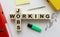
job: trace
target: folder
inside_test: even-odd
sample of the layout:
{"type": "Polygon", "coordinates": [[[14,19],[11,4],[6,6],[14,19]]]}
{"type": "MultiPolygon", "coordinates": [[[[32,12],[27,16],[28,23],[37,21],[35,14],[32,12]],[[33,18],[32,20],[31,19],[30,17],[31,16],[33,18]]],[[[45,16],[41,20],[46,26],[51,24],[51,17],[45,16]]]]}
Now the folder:
{"type": "Polygon", "coordinates": [[[8,31],[6,27],[6,24],[7,22],[3,12],[1,4],[0,5],[0,37],[9,37],[8,31]]]}

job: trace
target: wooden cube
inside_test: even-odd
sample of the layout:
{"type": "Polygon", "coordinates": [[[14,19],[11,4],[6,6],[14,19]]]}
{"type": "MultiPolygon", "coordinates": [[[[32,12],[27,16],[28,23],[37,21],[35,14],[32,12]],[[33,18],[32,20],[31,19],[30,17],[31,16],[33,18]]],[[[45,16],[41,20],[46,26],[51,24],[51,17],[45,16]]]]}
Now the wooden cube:
{"type": "Polygon", "coordinates": [[[34,19],[34,15],[32,14],[26,14],[28,15],[28,19],[34,19]]]}
{"type": "Polygon", "coordinates": [[[44,14],[38,14],[38,19],[45,19],[44,14]]]}
{"type": "Polygon", "coordinates": [[[10,14],[10,19],[13,20],[15,19],[15,14],[10,14]]]}
{"type": "Polygon", "coordinates": [[[22,18],[21,16],[22,19],[27,19],[27,14],[22,14],[22,18]]]}
{"type": "Polygon", "coordinates": [[[16,14],[15,19],[20,19],[21,17],[21,15],[20,14],[16,14]]]}
{"type": "Polygon", "coordinates": [[[45,14],[45,18],[46,20],[51,19],[51,15],[49,14],[45,14]]]}
{"type": "Polygon", "coordinates": [[[20,11],[20,9],[18,8],[16,8],[16,13],[19,13],[20,11]]]}
{"type": "Polygon", "coordinates": [[[21,31],[21,20],[19,19],[18,18],[15,22],[16,26],[16,30],[19,31],[21,31]]]}
{"type": "Polygon", "coordinates": [[[39,19],[38,16],[38,14],[34,14],[34,19],[39,19]]]}
{"type": "Polygon", "coordinates": [[[16,25],[16,31],[20,32],[21,30],[21,25],[16,25]]]}

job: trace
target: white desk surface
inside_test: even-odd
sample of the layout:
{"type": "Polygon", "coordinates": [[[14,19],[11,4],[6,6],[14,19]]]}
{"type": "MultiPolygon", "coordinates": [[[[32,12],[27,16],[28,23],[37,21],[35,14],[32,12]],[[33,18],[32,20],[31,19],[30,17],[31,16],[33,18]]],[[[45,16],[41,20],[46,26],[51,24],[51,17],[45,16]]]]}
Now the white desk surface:
{"type": "MultiPolygon", "coordinates": [[[[14,10],[16,8],[15,4],[15,0],[0,0],[1,5],[2,3],[3,10],[7,20],[7,25],[6,25],[10,35],[10,37],[60,37],[60,11],[56,12],[57,18],[57,22],[54,22],[54,23],[50,29],[49,27],[47,31],[45,31],[46,24],[47,25],[49,25],[48,21],[44,22],[46,21],[43,22],[38,20],[37,21],[33,20],[27,21],[29,20],[22,20],[22,32],[18,32],[20,33],[16,32],[16,25],[11,22],[9,16],[10,12],[13,11],[11,12],[15,13],[14,10]],[[36,24],[37,25],[41,27],[42,27],[43,31],[40,33],[35,31],[28,28],[27,25],[29,23],[36,24]]],[[[47,6],[45,8],[37,10],[27,12],[28,13],[38,13],[36,12],[41,13],[50,13],[51,14],[55,12],[50,6],[46,0],[30,0],[30,4],[29,5],[19,6],[19,8],[20,8],[24,11],[21,13],[26,13],[26,11],[28,8],[36,7],[41,6],[47,6]]]]}

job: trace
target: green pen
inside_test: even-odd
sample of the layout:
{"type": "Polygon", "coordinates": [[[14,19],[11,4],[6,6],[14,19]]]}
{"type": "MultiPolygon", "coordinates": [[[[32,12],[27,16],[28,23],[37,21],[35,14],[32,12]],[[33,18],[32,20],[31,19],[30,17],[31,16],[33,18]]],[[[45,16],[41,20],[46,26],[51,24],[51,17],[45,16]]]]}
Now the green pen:
{"type": "Polygon", "coordinates": [[[32,29],[38,32],[42,32],[42,28],[40,28],[40,27],[33,24],[29,24],[29,22],[27,26],[32,29]]]}

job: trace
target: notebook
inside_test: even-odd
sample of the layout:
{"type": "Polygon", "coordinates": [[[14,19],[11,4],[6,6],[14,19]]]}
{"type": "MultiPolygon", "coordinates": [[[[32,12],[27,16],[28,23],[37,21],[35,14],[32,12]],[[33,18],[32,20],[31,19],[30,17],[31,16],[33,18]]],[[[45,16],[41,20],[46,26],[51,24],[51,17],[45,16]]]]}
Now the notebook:
{"type": "Polygon", "coordinates": [[[16,5],[22,5],[29,4],[29,0],[16,0],[16,5]]]}

